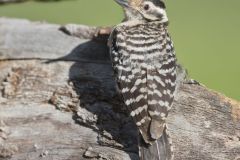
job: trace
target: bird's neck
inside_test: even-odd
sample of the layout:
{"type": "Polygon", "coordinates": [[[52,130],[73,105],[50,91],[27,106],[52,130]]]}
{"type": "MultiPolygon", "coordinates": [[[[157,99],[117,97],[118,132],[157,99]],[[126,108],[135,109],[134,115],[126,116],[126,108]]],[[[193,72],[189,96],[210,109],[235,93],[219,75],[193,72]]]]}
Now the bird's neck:
{"type": "Polygon", "coordinates": [[[132,27],[140,25],[147,25],[152,27],[161,28],[167,28],[169,23],[168,24],[168,20],[167,22],[155,21],[150,21],[134,20],[126,20],[124,21],[117,26],[118,27],[132,27]]]}

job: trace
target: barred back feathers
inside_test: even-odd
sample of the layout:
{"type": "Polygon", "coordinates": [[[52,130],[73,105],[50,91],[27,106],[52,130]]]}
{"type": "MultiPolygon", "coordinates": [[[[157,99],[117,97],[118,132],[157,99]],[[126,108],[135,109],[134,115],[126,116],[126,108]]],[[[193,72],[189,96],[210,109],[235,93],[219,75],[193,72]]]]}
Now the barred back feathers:
{"type": "Polygon", "coordinates": [[[121,25],[115,28],[112,34],[112,38],[111,57],[116,77],[117,82],[125,103],[131,115],[135,121],[146,143],[152,143],[161,136],[165,125],[165,121],[173,101],[176,82],[176,59],[172,41],[168,33],[165,25],[152,22],[153,23],[138,24],[129,26],[127,25],[121,25]]]}

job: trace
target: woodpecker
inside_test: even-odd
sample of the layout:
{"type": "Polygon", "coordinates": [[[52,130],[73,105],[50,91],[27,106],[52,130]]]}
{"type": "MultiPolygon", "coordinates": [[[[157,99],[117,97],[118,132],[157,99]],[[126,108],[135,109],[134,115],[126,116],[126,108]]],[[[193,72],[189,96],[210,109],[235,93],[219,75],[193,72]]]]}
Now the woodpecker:
{"type": "Polygon", "coordinates": [[[109,39],[110,55],[115,77],[119,91],[131,117],[132,117],[136,124],[141,135],[139,141],[139,154],[141,160],[168,160],[173,159],[173,151],[172,142],[166,126],[166,119],[173,103],[176,87],[176,58],[173,43],[168,31],[168,18],[166,12],[166,7],[163,0],[114,0],[123,7],[125,18],[122,23],[114,27],[109,39]]]}

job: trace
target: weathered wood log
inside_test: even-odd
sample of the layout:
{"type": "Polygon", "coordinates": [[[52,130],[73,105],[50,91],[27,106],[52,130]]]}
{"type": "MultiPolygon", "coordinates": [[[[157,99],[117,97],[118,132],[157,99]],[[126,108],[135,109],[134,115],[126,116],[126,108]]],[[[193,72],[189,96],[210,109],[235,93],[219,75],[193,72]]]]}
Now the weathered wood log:
{"type": "Polygon", "coordinates": [[[0,0],[0,4],[11,3],[17,3],[27,1],[25,0],[0,0]]]}
{"type": "MultiPolygon", "coordinates": [[[[0,4],[14,3],[17,3],[29,1],[30,0],[0,0],[0,4]]],[[[51,1],[61,1],[59,0],[34,0],[36,1],[40,1],[44,2],[51,1]]]]}
{"type": "MultiPolygon", "coordinates": [[[[92,39],[99,29],[95,27],[77,26],[78,32],[77,37],[70,36],[59,30],[60,25],[54,25],[37,22],[30,22],[26,20],[21,20],[0,18],[0,140],[0,160],[15,160],[24,159],[35,160],[39,159],[60,160],[98,159],[119,160],[138,159],[137,132],[135,125],[126,113],[124,107],[118,97],[115,87],[106,42],[92,39]]],[[[173,140],[176,160],[240,160],[240,103],[208,89],[201,85],[181,83],[173,108],[168,118],[168,124],[173,140]]]]}

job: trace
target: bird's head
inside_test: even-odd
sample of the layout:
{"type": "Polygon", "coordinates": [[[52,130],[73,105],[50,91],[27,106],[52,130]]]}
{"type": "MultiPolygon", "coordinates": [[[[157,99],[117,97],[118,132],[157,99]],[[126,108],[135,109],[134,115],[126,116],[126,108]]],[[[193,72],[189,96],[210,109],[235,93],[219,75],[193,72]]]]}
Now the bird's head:
{"type": "Polygon", "coordinates": [[[164,1],[165,0],[115,0],[116,2],[122,6],[125,12],[126,19],[129,20],[135,20],[154,21],[159,21],[164,23],[168,22],[168,20],[166,12],[166,7],[164,1]]]}

